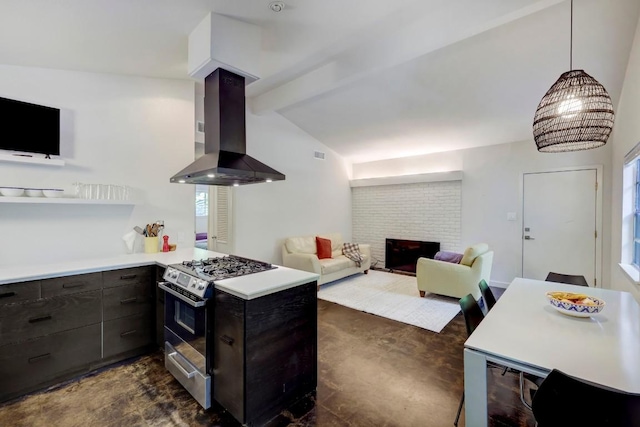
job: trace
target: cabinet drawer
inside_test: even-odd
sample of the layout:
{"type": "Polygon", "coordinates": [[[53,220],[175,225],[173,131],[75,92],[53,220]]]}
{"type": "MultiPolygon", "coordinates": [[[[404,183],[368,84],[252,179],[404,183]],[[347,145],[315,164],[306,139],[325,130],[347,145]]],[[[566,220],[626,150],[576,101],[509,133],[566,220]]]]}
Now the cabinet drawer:
{"type": "Polygon", "coordinates": [[[153,266],[146,266],[142,267],[138,267],[123,269],[108,271],[103,272],[104,287],[106,288],[137,284],[147,284],[152,287],[153,279],[153,266]]]}
{"type": "Polygon", "coordinates": [[[102,273],[98,272],[99,273],[93,273],[41,280],[42,292],[42,298],[55,297],[53,296],[67,295],[95,290],[102,288],[102,273]]]}
{"type": "Polygon", "coordinates": [[[100,323],[72,330],[54,334],[34,340],[0,347],[0,378],[2,378],[2,387],[0,387],[0,400],[19,393],[28,391],[38,385],[59,377],[70,371],[87,368],[90,363],[100,360],[101,352],[101,332],[100,323]]]}
{"type": "Polygon", "coordinates": [[[103,352],[103,357],[107,358],[127,351],[136,349],[150,344],[154,341],[153,320],[151,309],[143,313],[118,319],[106,321],[103,324],[104,343],[103,352]]]}
{"type": "Polygon", "coordinates": [[[101,291],[93,291],[73,295],[69,295],[23,303],[4,306],[0,311],[0,345],[30,339],[101,322],[101,291]]]}
{"type": "Polygon", "coordinates": [[[33,282],[28,282],[4,285],[0,285],[0,305],[2,305],[29,300],[35,300],[40,298],[41,290],[40,285],[40,281],[31,281],[33,282]]]}
{"type": "Polygon", "coordinates": [[[128,285],[115,288],[103,289],[103,319],[106,321],[132,315],[143,312],[147,312],[151,309],[153,301],[152,289],[147,284],[138,284],[134,285],[128,285]]]}

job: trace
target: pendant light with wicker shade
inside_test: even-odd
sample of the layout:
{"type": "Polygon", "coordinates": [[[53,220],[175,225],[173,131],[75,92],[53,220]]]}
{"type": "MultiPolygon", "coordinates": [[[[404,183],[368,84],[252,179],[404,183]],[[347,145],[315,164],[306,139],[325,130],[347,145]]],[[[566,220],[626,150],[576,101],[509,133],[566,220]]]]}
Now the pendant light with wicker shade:
{"type": "Polygon", "coordinates": [[[605,88],[595,79],[582,70],[573,70],[572,62],[573,16],[573,0],[571,0],[571,31],[570,54],[570,71],[563,73],[543,97],[537,108],[533,124],[533,132],[538,151],[543,152],[560,152],[586,150],[599,147],[605,145],[613,127],[614,121],[614,114],[611,99],[605,88]]]}

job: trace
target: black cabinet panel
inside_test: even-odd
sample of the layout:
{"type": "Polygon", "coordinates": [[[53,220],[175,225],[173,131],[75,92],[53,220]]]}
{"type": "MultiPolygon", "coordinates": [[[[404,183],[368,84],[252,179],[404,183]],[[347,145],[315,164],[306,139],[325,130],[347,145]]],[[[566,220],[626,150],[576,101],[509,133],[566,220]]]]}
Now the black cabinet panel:
{"type": "Polygon", "coordinates": [[[150,310],[153,304],[153,290],[150,282],[144,283],[134,284],[112,288],[105,288],[103,291],[103,318],[105,321],[127,316],[150,310]]]}
{"type": "Polygon", "coordinates": [[[0,377],[2,386],[0,388],[0,401],[34,389],[40,384],[44,384],[51,380],[81,369],[87,370],[90,363],[100,360],[101,354],[101,324],[95,324],[20,343],[0,347],[0,377]]]}
{"type": "Polygon", "coordinates": [[[155,266],[146,266],[142,267],[138,267],[107,271],[103,271],[104,288],[116,287],[126,285],[134,285],[152,282],[154,278],[153,271],[155,266]]]}
{"type": "Polygon", "coordinates": [[[216,291],[216,299],[214,327],[214,339],[212,343],[214,349],[213,392],[214,399],[227,409],[237,420],[244,423],[244,306],[244,300],[220,291],[216,291]]]}
{"type": "Polygon", "coordinates": [[[156,296],[156,326],[156,343],[160,348],[164,348],[164,315],[165,311],[164,307],[165,301],[165,291],[157,287],[157,283],[161,282],[166,268],[158,267],[156,269],[156,281],[154,284],[154,288],[156,296]]]}
{"type": "Polygon", "coordinates": [[[32,282],[15,283],[17,284],[0,285],[0,305],[4,305],[19,302],[38,299],[41,295],[41,290],[40,281],[30,281],[32,282]]]}
{"type": "Polygon", "coordinates": [[[247,425],[263,425],[299,398],[315,390],[317,383],[317,289],[316,281],[256,299],[244,300],[220,291],[216,291],[215,323],[214,328],[214,398],[240,422],[247,425]]]}
{"type": "Polygon", "coordinates": [[[103,325],[104,341],[103,357],[106,359],[118,354],[146,346],[154,342],[155,335],[153,327],[153,316],[150,306],[146,311],[138,314],[113,320],[105,321],[103,325]]]}
{"type": "Polygon", "coordinates": [[[245,386],[247,391],[246,404],[247,421],[253,421],[259,424],[268,420],[284,409],[294,400],[316,389],[317,379],[317,301],[316,286],[315,282],[246,302],[246,349],[247,357],[245,386]]]}
{"type": "Polygon", "coordinates": [[[102,288],[102,272],[93,273],[56,278],[41,280],[42,292],[42,298],[47,298],[56,296],[67,295],[90,291],[100,289],[102,288]]]}
{"type": "Polygon", "coordinates": [[[95,291],[57,297],[4,306],[0,311],[0,345],[21,341],[101,322],[102,318],[101,295],[102,290],[95,291]]]}

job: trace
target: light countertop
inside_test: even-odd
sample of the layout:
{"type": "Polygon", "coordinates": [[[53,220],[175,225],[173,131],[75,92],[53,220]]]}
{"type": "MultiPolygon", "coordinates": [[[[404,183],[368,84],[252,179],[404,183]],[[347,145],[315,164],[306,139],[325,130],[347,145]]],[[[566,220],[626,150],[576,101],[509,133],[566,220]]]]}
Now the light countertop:
{"type": "MultiPolygon", "coordinates": [[[[175,264],[187,260],[197,260],[212,257],[226,256],[224,254],[196,248],[186,248],[170,252],[162,252],[150,254],[142,253],[122,255],[109,257],[48,264],[12,266],[0,267],[0,285],[28,281],[119,269],[149,265],[158,265],[165,267],[170,264],[175,264]]],[[[317,280],[319,276],[313,273],[278,266],[278,268],[264,272],[226,279],[215,282],[216,288],[244,299],[253,299],[317,280]]]]}

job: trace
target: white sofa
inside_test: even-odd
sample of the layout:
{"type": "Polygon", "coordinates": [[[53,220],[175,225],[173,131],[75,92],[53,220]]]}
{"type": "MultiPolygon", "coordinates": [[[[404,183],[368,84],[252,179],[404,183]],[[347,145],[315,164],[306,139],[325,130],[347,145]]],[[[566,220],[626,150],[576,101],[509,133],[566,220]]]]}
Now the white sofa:
{"type": "Polygon", "coordinates": [[[311,236],[293,237],[287,238],[282,246],[283,265],[287,267],[312,272],[320,275],[318,282],[318,286],[330,282],[358,273],[367,273],[371,263],[370,246],[366,244],[359,244],[360,251],[363,255],[364,259],[360,267],[357,267],[355,262],[351,260],[342,254],[343,239],[340,233],[332,233],[317,236],[319,237],[331,240],[332,258],[319,260],[317,254],[315,236],[311,236]]]}

